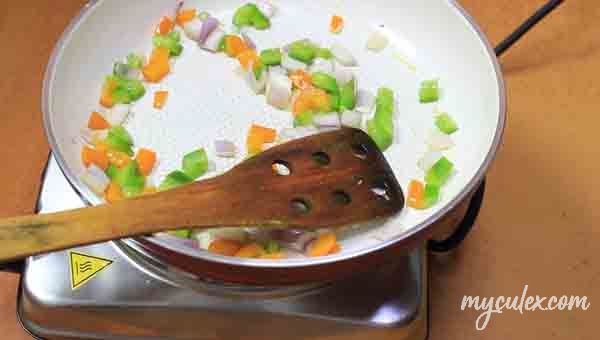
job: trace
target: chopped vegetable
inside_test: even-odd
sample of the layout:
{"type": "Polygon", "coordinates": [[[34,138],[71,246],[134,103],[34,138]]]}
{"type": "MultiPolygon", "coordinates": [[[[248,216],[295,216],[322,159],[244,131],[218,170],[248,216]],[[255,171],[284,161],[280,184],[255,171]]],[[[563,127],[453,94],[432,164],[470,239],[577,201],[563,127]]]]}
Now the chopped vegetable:
{"type": "Polygon", "coordinates": [[[435,117],[435,124],[439,129],[441,131],[444,133],[449,135],[454,133],[454,132],[458,131],[458,126],[454,119],[449,115],[446,113],[442,113],[435,117]]]}
{"type": "Polygon", "coordinates": [[[105,200],[109,203],[113,203],[121,200],[124,199],[123,194],[120,187],[117,183],[113,181],[109,185],[105,192],[105,200]]]}
{"type": "Polygon", "coordinates": [[[315,116],[313,120],[315,125],[320,128],[337,128],[341,127],[341,124],[339,116],[337,113],[332,113],[330,114],[324,114],[315,116]]]}
{"type": "Polygon", "coordinates": [[[266,99],[268,104],[277,108],[281,109],[285,109],[289,106],[290,100],[292,96],[292,82],[287,76],[271,73],[267,82],[266,91],[266,99]]]}
{"type": "Polygon", "coordinates": [[[176,21],[178,25],[182,26],[186,23],[192,20],[196,17],[197,12],[196,9],[186,9],[178,12],[176,17],[176,21]]]}
{"type": "Polygon", "coordinates": [[[103,171],[107,169],[110,163],[107,155],[106,150],[100,150],[86,146],[82,148],[81,156],[84,166],[89,167],[92,165],[94,165],[102,169],[103,171]]]}
{"type": "Polygon", "coordinates": [[[341,111],[340,98],[339,94],[331,94],[330,97],[330,106],[331,110],[337,112],[341,111]]]}
{"type": "Polygon", "coordinates": [[[256,258],[260,256],[265,253],[264,249],[260,244],[256,243],[251,243],[247,245],[245,245],[236,252],[234,256],[236,257],[245,258],[256,258]]]}
{"type": "Polygon", "coordinates": [[[135,54],[134,53],[130,53],[127,57],[127,64],[130,69],[138,69],[138,70],[143,68],[145,61],[145,60],[144,56],[135,54]]]}
{"type": "Polygon", "coordinates": [[[270,27],[270,20],[265,14],[261,12],[255,4],[248,3],[237,9],[234,15],[233,20],[233,24],[239,28],[246,26],[254,26],[257,30],[262,30],[266,29],[270,27]]]}
{"type": "Polygon", "coordinates": [[[330,32],[337,34],[342,32],[341,31],[343,30],[344,26],[344,21],[343,17],[337,15],[333,15],[331,19],[330,26],[330,32]]]}
{"type": "Polygon", "coordinates": [[[129,72],[130,69],[128,65],[120,62],[116,62],[113,67],[113,75],[122,77],[126,77],[129,72]]]}
{"type": "Polygon", "coordinates": [[[140,171],[144,176],[149,176],[155,166],[157,157],[155,152],[148,149],[142,148],[137,151],[136,160],[138,163],[140,171]]]}
{"type": "MultiPolygon", "coordinates": [[[[252,66],[253,69],[245,71],[244,78],[249,86],[254,92],[256,94],[261,94],[265,90],[267,83],[267,76],[265,72],[263,72],[264,68],[258,59],[256,62],[258,63],[257,67],[252,66]]],[[[254,65],[252,61],[250,61],[250,65],[254,65]]]]}
{"type": "Polygon", "coordinates": [[[436,127],[430,130],[427,136],[425,141],[429,146],[430,150],[435,151],[439,151],[446,150],[454,146],[454,143],[449,135],[442,132],[436,127]]]}
{"type": "Polygon", "coordinates": [[[175,24],[172,19],[166,16],[163,16],[160,21],[156,29],[156,33],[163,35],[165,35],[169,33],[173,30],[175,24]]]}
{"type": "Polygon", "coordinates": [[[280,252],[269,253],[261,254],[263,255],[259,256],[259,259],[263,259],[276,260],[283,259],[286,257],[285,253],[280,251],[280,252]]]}
{"type": "Polygon", "coordinates": [[[328,95],[324,90],[317,88],[313,88],[311,87],[304,90],[299,94],[294,103],[292,110],[293,114],[296,115],[310,111],[313,112],[330,112],[332,109],[332,96],[328,95]]]}
{"type": "Polygon", "coordinates": [[[322,59],[329,60],[334,58],[333,54],[330,49],[324,48],[317,48],[316,51],[316,58],[320,58],[322,59]]]}
{"type": "Polygon", "coordinates": [[[111,125],[100,113],[93,111],[95,112],[92,112],[88,121],[88,128],[94,130],[100,130],[107,129],[111,127],[111,125]]]}
{"type": "Polygon", "coordinates": [[[133,142],[131,137],[127,131],[121,126],[114,126],[109,130],[108,135],[105,142],[109,149],[113,150],[120,151],[130,156],[133,156],[133,152],[132,148],[133,142]]]}
{"type": "Polygon", "coordinates": [[[123,152],[114,150],[108,150],[107,153],[108,159],[109,157],[110,164],[116,166],[117,168],[121,168],[128,164],[131,160],[130,156],[123,152]]]}
{"type": "Polygon", "coordinates": [[[119,171],[119,169],[116,165],[112,164],[109,164],[109,165],[105,172],[109,178],[114,179],[115,179],[119,171]]]}
{"type": "Polygon", "coordinates": [[[439,81],[436,79],[432,80],[428,80],[422,81],[421,86],[419,93],[420,103],[426,103],[437,102],[439,99],[439,81]]]}
{"type": "Polygon", "coordinates": [[[271,143],[275,141],[277,134],[276,130],[258,125],[253,124],[250,129],[247,138],[247,148],[249,154],[255,154],[260,152],[263,144],[267,143],[271,143]]]}
{"type": "Polygon", "coordinates": [[[270,74],[276,74],[280,75],[287,76],[287,70],[281,66],[272,66],[268,68],[269,75],[270,74]]]}
{"type": "Polygon", "coordinates": [[[296,127],[310,126],[313,125],[314,113],[311,111],[306,111],[296,115],[294,119],[293,126],[296,127]]]}
{"type": "Polygon", "coordinates": [[[166,48],[169,52],[169,57],[175,57],[181,55],[183,50],[183,46],[180,40],[181,40],[179,32],[173,31],[165,35],[154,35],[153,40],[154,47],[159,48],[166,48]]]}
{"type": "Polygon", "coordinates": [[[301,90],[304,90],[310,87],[312,83],[312,76],[308,73],[303,70],[298,69],[290,73],[289,78],[291,79],[294,86],[295,87],[301,90]]]}
{"type": "Polygon", "coordinates": [[[144,189],[146,180],[143,174],[141,174],[137,161],[131,161],[121,169],[119,171],[115,176],[115,180],[119,185],[125,198],[128,198],[136,196],[142,193],[144,189]]]}
{"type": "Polygon", "coordinates": [[[289,45],[288,55],[292,58],[296,60],[300,61],[306,64],[311,64],[315,58],[317,52],[317,48],[314,44],[309,41],[305,40],[301,40],[293,43],[289,45]]]}
{"type": "Polygon", "coordinates": [[[168,234],[175,237],[185,239],[189,239],[191,236],[191,230],[187,229],[179,229],[181,230],[168,231],[168,234]]]}
{"type": "Polygon", "coordinates": [[[260,12],[262,12],[266,17],[271,18],[275,15],[276,9],[276,8],[273,4],[268,1],[264,0],[260,0],[256,4],[260,12]]]}
{"type": "Polygon", "coordinates": [[[425,208],[429,208],[436,204],[439,200],[440,196],[440,187],[435,185],[430,184],[426,184],[424,192],[424,202],[425,208]]]}
{"type": "Polygon", "coordinates": [[[384,151],[393,143],[394,129],[393,115],[394,109],[394,94],[392,90],[385,88],[379,88],[376,100],[376,110],[374,118],[367,122],[367,131],[369,135],[376,143],[381,150],[384,151]]]}
{"type": "Polygon", "coordinates": [[[424,186],[422,182],[416,180],[412,180],[409,185],[408,193],[407,206],[417,209],[425,209],[424,190],[424,186]]]}
{"type": "Polygon", "coordinates": [[[306,252],[308,256],[313,257],[324,256],[328,255],[333,248],[337,244],[336,234],[329,232],[328,233],[324,233],[318,236],[318,238],[310,243],[307,248],[306,252]]]}
{"type": "Polygon", "coordinates": [[[209,252],[216,254],[227,256],[234,256],[242,247],[241,243],[237,241],[224,239],[218,239],[211,242],[211,243],[208,249],[209,252]]]}
{"type": "Polygon", "coordinates": [[[87,128],[83,128],[81,132],[81,138],[84,143],[95,145],[99,142],[103,142],[105,138],[106,138],[108,134],[108,130],[92,130],[87,128]]]}
{"type": "Polygon", "coordinates": [[[179,170],[177,170],[168,174],[159,186],[158,191],[164,191],[176,188],[193,182],[193,179],[183,172],[179,170]]]}
{"type": "Polygon", "coordinates": [[[339,253],[341,251],[341,247],[339,243],[336,243],[330,251],[328,255],[331,255],[339,253]]]}
{"type": "Polygon", "coordinates": [[[426,173],[431,167],[441,159],[443,155],[438,151],[428,151],[424,156],[419,159],[417,163],[418,167],[426,173]]]}
{"type": "Polygon", "coordinates": [[[213,32],[209,34],[207,40],[200,46],[204,49],[212,52],[216,52],[224,49],[224,37],[226,36],[225,32],[221,29],[217,27],[213,32]]]}
{"type": "Polygon", "coordinates": [[[112,98],[114,101],[114,103],[121,103],[128,104],[138,100],[145,94],[145,88],[143,84],[140,80],[136,79],[130,79],[114,75],[110,76],[112,80],[116,85],[112,91],[112,98]]]}
{"type": "Polygon", "coordinates": [[[197,17],[201,20],[204,21],[210,17],[210,13],[206,11],[203,11],[199,13],[197,17]]]}
{"type": "Polygon", "coordinates": [[[106,111],[106,121],[112,126],[122,125],[127,118],[130,112],[130,104],[116,104],[110,109],[106,111]]]}
{"type": "Polygon", "coordinates": [[[355,108],[356,100],[355,91],[356,93],[355,84],[355,80],[353,79],[340,88],[340,105],[343,110],[352,110],[355,108]]]}
{"type": "Polygon", "coordinates": [[[243,69],[248,70],[249,70],[250,66],[253,65],[259,65],[260,61],[255,50],[250,49],[246,49],[237,55],[237,58],[239,62],[243,69]]]}
{"type": "Polygon", "coordinates": [[[156,83],[161,81],[165,77],[169,74],[170,70],[169,56],[170,54],[169,49],[160,47],[162,48],[155,48],[151,56],[148,64],[143,68],[142,72],[146,81],[156,83]]]}
{"type": "Polygon", "coordinates": [[[365,90],[357,90],[355,110],[364,113],[370,113],[373,109],[373,107],[375,103],[375,99],[374,95],[370,92],[365,90]]]}
{"type": "Polygon", "coordinates": [[[341,116],[341,124],[344,126],[355,128],[360,128],[362,124],[363,115],[359,112],[353,111],[344,111],[341,116]]]}
{"type": "Polygon", "coordinates": [[[196,41],[201,44],[205,43],[211,33],[215,31],[215,29],[217,29],[219,25],[219,21],[215,18],[210,16],[203,20],[201,30],[199,35],[196,41]]]}
{"type": "MultiPolygon", "coordinates": [[[[183,29],[187,37],[192,40],[198,42],[202,42],[201,39],[203,29],[206,25],[206,21],[204,21],[204,22],[197,17],[187,22],[183,25],[183,29]]],[[[207,33],[205,37],[209,35],[207,33]]]]}
{"type": "Polygon", "coordinates": [[[247,32],[242,31],[241,34],[242,37],[247,46],[251,49],[256,50],[257,46],[247,33],[247,32]]]}
{"type": "Polygon", "coordinates": [[[273,240],[269,240],[266,245],[265,248],[266,252],[271,254],[275,253],[279,253],[281,250],[281,246],[277,241],[273,240]]]}
{"type": "Polygon", "coordinates": [[[194,180],[200,177],[205,174],[208,168],[208,157],[204,149],[199,149],[185,155],[182,162],[182,169],[184,173],[194,180]]]}
{"type": "Polygon", "coordinates": [[[333,44],[330,49],[333,55],[338,62],[345,66],[355,66],[357,65],[357,61],[351,53],[351,52],[341,45],[337,44],[333,44]]]}
{"type": "Polygon", "coordinates": [[[263,50],[260,55],[260,59],[263,64],[269,66],[280,65],[282,60],[282,54],[280,49],[278,48],[275,48],[271,49],[263,50]]]}
{"type": "Polygon", "coordinates": [[[367,49],[368,49],[375,52],[379,52],[386,48],[389,42],[388,38],[387,37],[384,33],[379,30],[372,32],[369,37],[367,43],[367,49]]]}
{"type": "Polygon", "coordinates": [[[289,71],[294,71],[299,69],[304,70],[306,70],[307,66],[307,65],[302,62],[299,61],[292,58],[287,54],[282,54],[281,66],[289,71]]]}
{"type": "Polygon", "coordinates": [[[334,72],[333,61],[322,58],[315,58],[315,59],[309,69],[310,72],[313,73],[319,72],[331,75],[334,75],[334,72]]]}
{"type": "Polygon", "coordinates": [[[237,57],[237,55],[247,50],[249,48],[248,47],[241,37],[234,35],[227,35],[225,38],[225,48],[224,50],[227,55],[231,57],[237,57]]]}
{"type": "Polygon", "coordinates": [[[107,176],[102,169],[92,164],[86,170],[82,176],[82,181],[90,187],[96,194],[103,195],[106,189],[110,185],[110,180],[107,176]]]}
{"type": "Polygon", "coordinates": [[[157,109],[162,109],[164,106],[167,100],[168,96],[168,91],[157,91],[154,96],[153,107],[157,109]]]}
{"type": "Polygon", "coordinates": [[[117,86],[118,85],[115,80],[111,77],[108,77],[105,81],[103,85],[101,94],[100,103],[103,107],[110,108],[114,106],[115,102],[113,97],[112,94],[114,90],[117,86]]]}
{"type": "Polygon", "coordinates": [[[435,163],[427,172],[425,178],[425,183],[439,187],[444,185],[452,174],[454,168],[454,164],[445,157],[443,157],[435,163]]]}
{"type": "Polygon", "coordinates": [[[350,81],[354,79],[354,75],[352,69],[344,66],[341,64],[335,61],[334,66],[333,75],[336,79],[339,85],[340,84],[345,84],[350,81]]]}
{"type": "Polygon", "coordinates": [[[324,90],[331,94],[339,94],[339,89],[337,81],[335,78],[327,74],[319,72],[312,73],[312,84],[316,87],[324,90]]]}
{"type": "Polygon", "coordinates": [[[234,143],[230,141],[226,140],[216,140],[214,143],[215,150],[218,157],[224,157],[228,158],[231,157],[235,157],[237,152],[237,149],[234,143]]]}

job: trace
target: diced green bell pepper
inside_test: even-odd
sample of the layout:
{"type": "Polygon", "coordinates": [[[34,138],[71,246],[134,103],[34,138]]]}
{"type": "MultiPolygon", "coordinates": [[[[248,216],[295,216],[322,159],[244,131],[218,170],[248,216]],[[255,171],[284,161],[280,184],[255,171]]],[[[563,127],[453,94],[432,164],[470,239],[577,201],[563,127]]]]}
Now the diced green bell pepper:
{"type": "Polygon", "coordinates": [[[296,127],[300,127],[313,125],[314,113],[310,111],[306,111],[308,112],[303,112],[297,115],[294,119],[293,126],[296,127]]]}
{"type": "Polygon", "coordinates": [[[281,65],[282,55],[281,50],[278,48],[274,48],[272,49],[263,50],[260,55],[260,59],[262,63],[263,64],[269,66],[281,65]]]}
{"type": "Polygon", "coordinates": [[[163,47],[168,49],[170,57],[175,57],[180,56],[183,50],[183,46],[180,41],[180,33],[177,31],[172,31],[166,35],[162,35],[158,34],[153,37],[153,43],[155,47],[163,47]]]}
{"type": "Polygon", "coordinates": [[[374,119],[367,121],[367,132],[370,137],[375,141],[380,150],[384,151],[392,145],[393,139],[393,135],[390,135],[380,128],[379,128],[374,119]]]}
{"type": "Polygon", "coordinates": [[[142,69],[144,65],[144,57],[133,53],[130,53],[127,57],[127,64],[130,68],[135,69],[142,69]]]}
{"type": "Polygon", "coordinates": [[[445,157],[443,157],[431,167],[428,171],[425,177],[425,182],[429,185],[440,187],[445,184],[452,173],[454,168],[454,164],[445,157]]]}
{"type": "Polygon", "coordinates": [[[300,40],[290,44],[288,54],[292,58],[302,62],[306,64],[311,64],[315,58],[317,53],[317,47],[313,44],[308,41],[304,40],[300,40]]]}
{"type": "Polygon", "coordinates": [[[340,104],[342,109],[349,110],[353,110],[355,107],[355,80],[351,80],[343,86],[341,87],[340,94],[340,104]]]}
{"type": "Polygon", "coordinates": [[[331,94],[330,97],[330,111],[333,112],[341,112],[342,106],[341,108],[340,102],[340,98],[339,94],[331,94]]]}
{"type": "Polygon", "coordinates": [[[440,193],[440,187],[435,185],[430,184],[426,184],[425,186],[424,193],[424,202],[425,208],[429,208],[431,207],[439,201],[440,193]]]}
{"type": "Polygon", "coordinates": [[[333,54],[330,49],[324,48],[317,48],[316,51],[316,58],[328,59],[326,60],[328,60],[333,58],[333,54]]]}
{"type": "Polygon", "coordinates": [[[208,158],[206,153],[204,149],[200,149],[185,155],[182,162],[182,169],[184,173],[194,180],[205,174],[208,168],[208,158]]]}
{"type": "Polygon", "coordinates": [[[233,20],[233,24],[240,28],[246,26],[251,26],[253,23],[253,19],[256,14],[256,12],[260,12],[255,4],[247,3],[249,4],[244,5],[237,9],[234,15],[233,20]]]}
{"type": "Polygon", "coordinates": [[[113,67],[113,75],[120,77],[126,77],[130,69],[129,65],[120,62],[116,62],[113,67]]]}
{"type": "Polygon", "coordinates": [[[260,63],[257,64],[259,65],[254,66],[253,69],[254,74],[256,79],[259,80],[261,77],[266,67],[264,64],[260,63]]]}
{"type": "Polygon", "coordinates": [[[264,30],[269,28],[270,26],[270,19],[264,15],[261,11],[257,9],[252,19],[252,25],[258,30],[264,30]]]}
{"type": "Polygon", "coordinates": [[[119,171],[120,171],[118,167],[113,164],[110,164],[106,170],[105,172],[108,177],[112,180],[114,180],[116,177],[119,171]]]}
{"type": "Polygon", "coordinates": [[[136,160],[133,160],[128,163],[123,168],[118,171],[115,177],[115,181],[119,184],[124,195],[127,198],[136,196],[142,193],[144,189],[146,180],[144,175],[140,172],[138,164],[136,160]]]}
{"type": "Polygon", "coordinates": [[[438,128],[441,131],[446,134],[452,134],[457,131],[459,129],[457,124],[453,118],[449,115],[446,113],[441,113],[440,115],[436,116],[435,120],[435,124],[438,128]]]}
{"type": "Polygon", "coordinates": [[[281,251],[281,246],[277,241],[273,240],[269,240],[266,245],[265,248],[266,252],[270,254],[276,253],[280,251],[281,251]]]}
{"type": "Polygon", "coordinates": [[[177,170],[168,174],[159,186],[158,191],[164,191],[176,188],[193,182],[193,179],[183,172],[179,170],[177,170]]]}
{"type": "Polygon", "coordinates": [[[422,81],[421,86],[419,93],[420,103],[428,103],[435,102],[439,100],[439,81],[436,79],[432,80],[428,80],[422,81]]]}
{"type": "Polygon", "coordinates": [[[374,118],[367,122],[368,133],[382,151],[384,151],[393,143],[394,129],[393,115],[394,109],[394,95],[393,91],[387,88],[379,88],[376,100],[376,109],[374,118]]]}
{"type": "Polygon", "coordinates": [[[124,127],[120,126],[113,126],[109,131],[105,141],[109,149],[126,153],[127,155],[132,156],[134,155],[132,148],[133,142],[131,137],[124,127]]]}
{"type": "Polygon", "coordinates": [[[116,103],[120,103],[127,104],[138,100],[144,95],[146,91],[142,81],[135,79],[128,79],[124,77],[116,75],[111,75],[113,76],[108,77],[111,81],[116,83],[116,86],[112,93],[112,96],[116,103]]]}
{"type": "Polygon", "coordinates": [[[316,87],[324,90],[331,94],[338,95],[340,91],[336,79],[330,75],[322,72],[316,72],[312,74],[312,84],[316,87]]]}
{"type": "Polygon", "coordinates": [[[178,230],[170,231],[166,232],[171,235],[178,238],[187,239],[191,238],[192,232],[190,229],[182,229],[178,230]]]}

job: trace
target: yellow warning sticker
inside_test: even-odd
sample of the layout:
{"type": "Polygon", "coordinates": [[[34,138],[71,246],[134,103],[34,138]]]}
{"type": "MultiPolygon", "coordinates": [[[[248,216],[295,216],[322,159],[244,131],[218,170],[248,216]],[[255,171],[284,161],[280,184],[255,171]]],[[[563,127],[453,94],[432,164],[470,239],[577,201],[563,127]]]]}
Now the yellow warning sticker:
{"type": "Polygon", "coordinates": [[[97,275],[103,270],[113,263],[113,261],[106,259],[93,256],[71,251],[70,254],[70,262],[71,284],[72,290],[75,290],[83,286],[97,275]]]}

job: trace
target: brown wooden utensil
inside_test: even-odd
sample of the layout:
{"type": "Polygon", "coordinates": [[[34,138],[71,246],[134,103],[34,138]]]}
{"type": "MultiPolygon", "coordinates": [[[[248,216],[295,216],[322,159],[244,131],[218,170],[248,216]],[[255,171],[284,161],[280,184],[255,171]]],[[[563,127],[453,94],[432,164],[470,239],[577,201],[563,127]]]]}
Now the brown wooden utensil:
{"type": "Polygon", "coordinates": [[[244,161],[223,175],[171,190],[109,204],[50,214],[17,217],[0,220],[0,262],[10,261],[37,254],[105,241],[189,227],[198,228],[212,228],[222,226],[245,226],[288,227],[313,229],[349,225],[394,215],[404,208],[404,198],[401,188],[383,155],[369,136],[360,130],[345,128],[292,141],[270,149],[244,161]]]}

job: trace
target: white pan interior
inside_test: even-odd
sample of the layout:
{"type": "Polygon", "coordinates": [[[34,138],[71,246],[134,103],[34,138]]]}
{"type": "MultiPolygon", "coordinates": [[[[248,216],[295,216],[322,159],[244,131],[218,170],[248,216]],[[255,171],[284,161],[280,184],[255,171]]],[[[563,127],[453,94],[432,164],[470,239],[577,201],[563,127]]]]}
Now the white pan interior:
{"type": "MultiPolygon", "coordinates": [[[[408,208],[391,220],[354,231],[342,236],[342,252],[333,256],[311,260],[316,263],[359,254],[387,242],[404,237],[450,206],[487,164],[486,158],[495,147],[503,121],[504,94],[495,61],[483,39],[452,1],[443,0],[399,1],[330,1],[306,2],[273,0],[279,9],[270,30],[250,33],[260,49],[281,46],[297,39],[310,38],[326,45],[337,41],[352,51],[359,61],[358,87],[374,91],[382,85],[395,89],[398,105],[396,142],[385,154],[405,191],[411,178],[422,179],[424,175],[417,167],[417,160],[426,150],[424,133],[433,126],[434,109],[449,112],[457,121],[461,129],[452,136],[457,146],[443,153],[456,164],[457,171],[443,190],[441,202],[429,210],[419,211],[408,208]],[[438,77],[443,91],[439,104],[419,104],[417,94],[420,80],[438,77]],[[390,46],[380,54],[367,51],[365,46],[369,31],[382,24],[393,38],[390,46]],[[346,27],[341,35],[333,35],[327,31],[331,14],[339,14],[346,19],[346,27]]],[[[202,146],[216,163],[217,171],[209,175],[221,174],[244,157],[243,152],[234,162],[215,158],[212,143],[215,139],[230,139],[243,146],[249,125],[256,123],[280,129],[293,125],[290,112],[278,111],[265,104],[264,96],[255,96],[235,73],[237,62],[224,56],[206,53],[182,35],[185,50],[175,63],[173,73],[160,84],[147,86],[147,95],[135,104],[127,125],[137,145],[157,150],[160,162],[151,179],[157,184],[169,172],[178,168],[183,154],[202,146]],[[152,94],[157,88],[169,90],[170,95],[167,107],[159,112],[152,108],[152,94]]],[[[101,0],[90,5],[63,38],[49,69],[45,91],[45,110],[50,140],[67,175],[88,201],[95,205],[102,202],[76,178],[84,170],[80,160],[81,134],[91,111],[100,110],[98,100],[103,78],[111,72],[113,63],[133,51],[150,53],[153,30],[160,16],[173,14],[175,0],[101,0]]],[[[232,12],[243,2],[226,0],[186,1],[186,6],[208,11],[230,26],[232,12]]],[[[236,264],[282,266],[306,264],[306,260],[258,261],[219,257],[191,249],[179,249],[190,254],[236,264]]],[[[172,249],[175,245],[158,240],[172,249]]]]}

